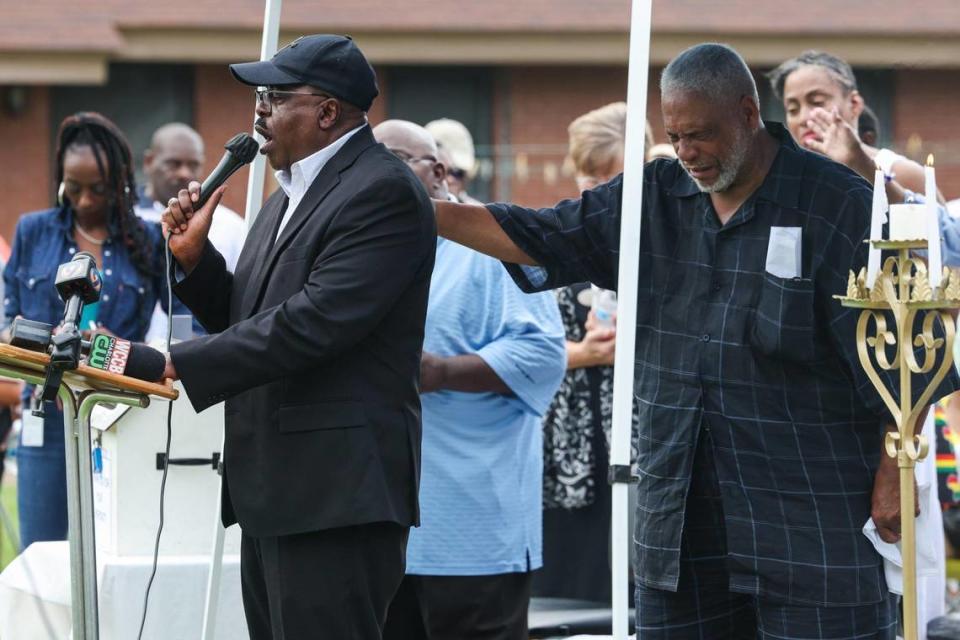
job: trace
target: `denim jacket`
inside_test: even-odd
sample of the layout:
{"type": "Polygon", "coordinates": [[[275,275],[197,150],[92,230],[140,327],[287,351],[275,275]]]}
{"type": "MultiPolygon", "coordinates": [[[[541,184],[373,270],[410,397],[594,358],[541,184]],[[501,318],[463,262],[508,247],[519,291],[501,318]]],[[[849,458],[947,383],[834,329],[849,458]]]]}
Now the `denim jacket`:
{"type": "MultiPolygon", "coordinates": [[[[71,260],[78,249],[71,233],[73,213],[69,208],[61,207],[25,214],[18,220],[11,257],[3,272],[5,288],[3,327],[8,325],[16,315],[56,325],[63,319],[64,306],[53,285],[58,265],[71,260]]],[[[102,248],[102,263],[100,267],[103,282],[96,322],[120,337],[135,341],[143,341],[154,308],[159,298],[163,309],[167,310],[167,289],[164,277],[164,246],[159,224],[145,222],[147,240],[153,245],[154,275],[146,275],[137,270],[122,243],[107,239],[102,248]]],[[[188,312],[180,301],[174,296],[174,313],[188,312]]]]}

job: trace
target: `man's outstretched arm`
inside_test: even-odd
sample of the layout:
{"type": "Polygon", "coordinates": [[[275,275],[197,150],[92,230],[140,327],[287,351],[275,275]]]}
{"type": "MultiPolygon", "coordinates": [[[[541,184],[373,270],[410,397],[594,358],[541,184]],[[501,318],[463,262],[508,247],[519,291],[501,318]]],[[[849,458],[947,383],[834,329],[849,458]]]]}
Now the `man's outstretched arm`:
{"type": "Polygon", "coordinates": [[[526,265],[537,265],[537,262],[519,248],[502,229],[493,216],[484,206],[433,200],[437,221],[438,235],[505,262],[526,265]]]}

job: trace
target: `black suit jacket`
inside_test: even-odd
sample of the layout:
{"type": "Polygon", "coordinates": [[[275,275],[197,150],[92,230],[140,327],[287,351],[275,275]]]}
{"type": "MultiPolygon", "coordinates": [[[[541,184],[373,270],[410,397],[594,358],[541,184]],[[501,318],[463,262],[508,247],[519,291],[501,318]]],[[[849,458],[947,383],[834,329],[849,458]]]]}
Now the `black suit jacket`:
{"type": "Polygon", "coordinates": [[[417,525],[420,441],[419,362],[430,279],[434,261],[436,230],[432,207],[425,190],[409,169],[374,139],[368,126],[355,134],[322,169],[274,244],[274,239],[288,199],[280,189],[270,196],[252,227],[233,276],[226,270],[223,259],[208,242],[198,266],[174,288],[211,335],[172,346],[171,357],[194,408],[199,411],[226,399],[223,516],[225,526],[238,521],[246,533],[256,536],[283,535],[379,521],[417,525]]]}

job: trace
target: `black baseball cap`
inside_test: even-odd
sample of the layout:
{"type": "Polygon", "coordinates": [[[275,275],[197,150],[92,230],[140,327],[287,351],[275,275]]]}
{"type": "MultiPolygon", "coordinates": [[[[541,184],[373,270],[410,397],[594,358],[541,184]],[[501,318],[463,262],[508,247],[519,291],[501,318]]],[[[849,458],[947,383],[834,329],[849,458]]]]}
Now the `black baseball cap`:
{"type": "Polygon", "coordinates": [[[350,37],[330,34],[320,34],[302,37],[278,51],[270,60],[229,65],[231,72],[238,81],[253,86],[309,85],[321,89],[365,111],[369,110],[373,101],[379,93],[373,68],[350,37]]]}

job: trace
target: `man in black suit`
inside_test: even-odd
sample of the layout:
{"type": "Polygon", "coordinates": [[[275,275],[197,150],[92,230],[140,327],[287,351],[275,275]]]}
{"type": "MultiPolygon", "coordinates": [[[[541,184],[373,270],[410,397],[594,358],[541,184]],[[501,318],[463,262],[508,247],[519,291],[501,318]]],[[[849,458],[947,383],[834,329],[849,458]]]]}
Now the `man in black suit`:
{"type": "Polygon", "coordinates": [[[164,219],[178,267],[175,291],[212,335],[172,346],[165,376],[180,379],[197,411],[226,399],[223,524],[239,522],[242,532],[241,567],[244,607],[252,639],[380,638],[389,603],[403,576],[408,529],[418,522],[417,496],[420,442],[419,357],[436,237],[432,206],[420,182],[404,164],[373,139],[365,114],[378,92],[372,68],[349,37],[318,35],[300,38],[267,61],[230,66],[237,80],[258,88],[256,129],[267,139],[263,147],[282,187],[268,199],[251,229],[233,277],[206,237],[222,188],[195,212],[200,187],[196,182],[170,201],[164,219]]]}

